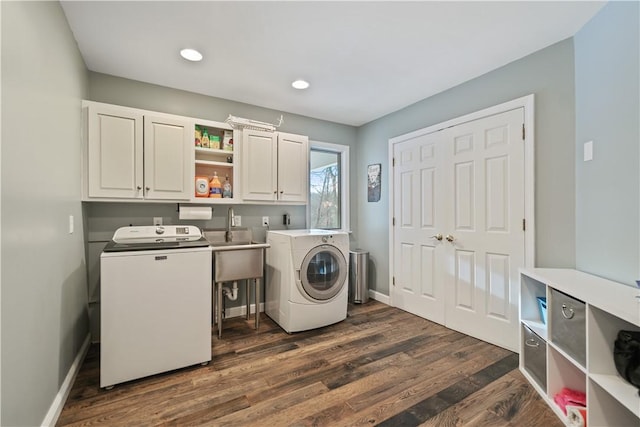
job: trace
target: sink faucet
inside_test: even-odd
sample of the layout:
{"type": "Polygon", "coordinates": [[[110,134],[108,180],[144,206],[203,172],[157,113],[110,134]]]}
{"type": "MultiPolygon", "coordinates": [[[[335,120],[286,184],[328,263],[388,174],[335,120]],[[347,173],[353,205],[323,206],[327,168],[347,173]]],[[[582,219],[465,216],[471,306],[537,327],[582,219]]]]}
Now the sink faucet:
{"type": "Polygon", "coordinates": [[[231,228],[236,226],[235,225],[235,217],[233,207],[229,207],[228,212],[227,224],[227,228],[226,232],[225,239],[228,243],[232,241],[232,235],[231,228]]]}

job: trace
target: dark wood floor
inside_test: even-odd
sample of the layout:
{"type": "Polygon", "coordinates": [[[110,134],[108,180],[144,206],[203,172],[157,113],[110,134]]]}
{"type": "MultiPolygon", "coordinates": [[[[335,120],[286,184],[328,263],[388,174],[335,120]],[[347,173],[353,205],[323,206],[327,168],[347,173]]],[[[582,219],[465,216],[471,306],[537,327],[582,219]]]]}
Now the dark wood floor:
{"type": "Polygon", "coordinates": [[[346,426],[356,425],[413,426],[562,426],[561,422],[532,389],[517,369],[518,360],[515,354],[375,301],[350,307],[347,320],[325,328],[288,335],[263,314],[259,332],[252,329],[253,323],[240,318],[225,320],[222,340],[212,339],[213,361],[207,366],[195,366],[118,385],[107,391],[99,389],[99,345],[90,349],[58,421],[59,426],[109,425],[144,426],[158,425],[273,426],[346,426]]]}

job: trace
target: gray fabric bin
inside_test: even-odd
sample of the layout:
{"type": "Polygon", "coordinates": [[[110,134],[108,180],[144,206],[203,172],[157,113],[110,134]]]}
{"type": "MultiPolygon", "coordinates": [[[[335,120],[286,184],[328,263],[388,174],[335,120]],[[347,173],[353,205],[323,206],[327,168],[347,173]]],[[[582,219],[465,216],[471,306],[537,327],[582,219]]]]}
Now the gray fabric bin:
{"type": "Polygon", "coordinates": [[[546,353],[547,345],[545,341],[532,331],[526,326],[526,325],[522,325],[523,329],[522,340],[523,338],[523,347],[524,368],[542,389],[546,394],[547,388],[546,372],[547,366],[547,362],[546,353]]]}
{"type": "Polygon", "coordinates": [[[564,351],[582,366],[586,368],[586,320],[585,303],[556,290],[551,288],[551,299],[550,303],[551,321],[550,326],[552,342],[564,351]]]}

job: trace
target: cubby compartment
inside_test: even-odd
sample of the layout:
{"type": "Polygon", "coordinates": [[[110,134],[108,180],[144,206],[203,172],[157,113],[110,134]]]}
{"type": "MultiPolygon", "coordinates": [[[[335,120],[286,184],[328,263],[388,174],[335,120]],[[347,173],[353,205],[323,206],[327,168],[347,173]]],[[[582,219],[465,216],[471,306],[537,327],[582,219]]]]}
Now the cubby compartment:
{"type": "Polygon", "coordinates": [[[521,315],[521,322],[534,332],[541,338],[546,341],[548,340],[547,326],[544,320],[540,309],[539,298],[546,298],[546,285],[526,275],[521,275],[521,315]]]}
{"type": "Polygon", "coordinates": [[[221,203],[230,202],[235,198],[238,182],[238,177],[237,156],[233,145],[234,135],[232,128],[224,123],[199,120],[195,122],[194,135],[194,175],[196,187],[204,178],[209,182],[214,175],[217,175],[221,185],[224,186],[227,178],[231,187],[232,198],[216,198],[199,197],[197,191],[194,191],[194,200],[201,202],[221,203]],[[204,142],[203,147],[203,135],[206,130],[209,140],[218,139],[215,148],[209,143],[204,142]]]}
{"type": "MultiPolygon", "coordinates": [[[[208,161],[203,161],[196,158],[195,169],[195,178],[206,177],[209,181],[216,173],[221,184],[223,184],[228,176],[228,178],[232,188],[232,195],[235,188],[234,173],[234,167],[232,163],[227,163],[208,161]]],[[[204,149],[200,149],[197,151],[206,150],[204,149]]]]}
{"type": "Polygon", "coordinates": [[[638,427],[640,424],[640,414],[637,413],[640,409],[637,400],[635,408],[629,408],[618,400],[609,394],[610,389],[605,389],[592,378],[589,381],[588,393],[589,397],[589,405],[587,409],[587,426],[604,426],[627,427],[638,427]]]}
{"type": "Polygon", "coordinates": [[[565,388],[586,393],[586,373],[578,366],[551,345],[548,352],[548,395],[552,406],[556,412],[564,418],[565,416],[561,409],[555,404],[554,400],[555,396],[565,388]]]}
{"type": "Polygon", "coordinates": [[[200,122],[200,121],[195,124],[194,142],[197,148],[211,149],[215,151],[222,151],[228,153],[233,153],[234,142],[233,137],[233,131],[231,127],[222,124],[210,122],[200,122]],[[204,138],[205,131],[207,135],[206,142],[204,138]],[[198,145],[198,135],[200,138],[200,145],[198,145]]]}
{"type": "Polygon", "coordinates": [[[538,385],[545,394],[547,387],[547,342],[529,328],[526,324],[522,324],[522,331],[523,365],[525,370],[538,385]]]}
{"type": "Polygon", "coordinates": [[[630,411],[637,415],[636,425],[640,425],[640,397],[636,388],[622,378],[617,371],[613,359],[613,350],[618,331],[625,330],[640,331],[640,327],[632,324],[595,307],[591,307],[588,317],[588,324],[589,338],[588,342],[589,362],[589,371],[593,381],[606,389],[608,393],[630,411]]]}
{"type": "Polygon", "coordinates": [[[584,302],[570,296],[555,289],[551,289],[549,305],[550,313],[550,329],[551,341],[582,366],[586,368],[586,306],[584,302]]]}

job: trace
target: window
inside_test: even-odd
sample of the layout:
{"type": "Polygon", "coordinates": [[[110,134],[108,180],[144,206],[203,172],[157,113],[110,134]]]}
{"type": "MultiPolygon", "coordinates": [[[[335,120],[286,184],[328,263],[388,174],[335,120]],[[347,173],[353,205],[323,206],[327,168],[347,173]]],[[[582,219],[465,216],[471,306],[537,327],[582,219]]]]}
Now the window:
{"type": "Polygon", "coordinates": [[[308,219],[309,228],[328,229],[340,229],[348,231],[349,226],[348,215],[348,155],[349,147],[340,145],[316,142],[311,141],[310,146],[310,165],[308,219]]]}

